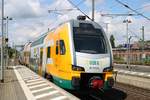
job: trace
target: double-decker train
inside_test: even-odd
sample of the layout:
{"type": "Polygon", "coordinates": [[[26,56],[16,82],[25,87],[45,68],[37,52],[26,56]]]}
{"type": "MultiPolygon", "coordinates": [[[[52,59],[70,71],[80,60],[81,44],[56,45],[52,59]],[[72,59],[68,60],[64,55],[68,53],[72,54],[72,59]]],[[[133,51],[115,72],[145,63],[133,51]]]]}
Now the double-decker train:
{"type": "Polygon", "coordinates": [[[89,88],[98,89],[109,89],[113,86],[114,82],[113,75],[113,62],[112,51],[110,43],[103,29],[100,25],[95,22],[91,21],[87,21],[84,17],[78,17],[78,20],[70,20],[59,25],[59,26],[52,30],[46,33],[38,38],[30,44],[30,55],[29,60],[30,62],[29,67],[39,74],[49,79],[59,86],[66,89],[76,90],[81,89],[91,89],[89,88]]]}

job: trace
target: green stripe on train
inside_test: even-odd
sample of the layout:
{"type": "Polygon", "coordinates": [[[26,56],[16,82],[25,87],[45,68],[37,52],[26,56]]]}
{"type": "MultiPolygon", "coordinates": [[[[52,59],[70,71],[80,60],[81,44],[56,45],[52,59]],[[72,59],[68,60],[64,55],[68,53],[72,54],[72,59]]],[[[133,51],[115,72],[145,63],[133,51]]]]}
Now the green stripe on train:
{"type": "Polygon", "coordinates": [[[68,80],[62,79],[58,77],[53,76],[53,82],[59,86],[63,88],[70,89],[74,89],[72,86],[71,80],[68,80]]]}

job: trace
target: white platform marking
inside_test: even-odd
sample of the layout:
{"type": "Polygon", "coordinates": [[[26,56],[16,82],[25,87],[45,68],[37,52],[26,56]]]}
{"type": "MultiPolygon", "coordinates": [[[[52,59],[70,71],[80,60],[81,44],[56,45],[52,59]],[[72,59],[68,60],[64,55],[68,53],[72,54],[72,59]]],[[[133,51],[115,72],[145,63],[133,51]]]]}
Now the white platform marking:
{"type": "Polygon", "coordinates": [[[146,75],[150,77],[150,73],[149,75],[146,75]]]}
{"type": "Polygon", "coordinates": [[[29,82],[27,83],[31,82],[42,81],[42,78],[38,78],[38,79],[27,80],[26,82],[29,82]]]}
{"type": "Polygon", "coordinates": [[[23,77],[24,80],[34,79],[41,78],[38,76],[33,76],[29,77],[23,77]]]}
{"type": "MultiPolygon", "coordinates": [[[[17,78],[25,85],[21,86],[24,92],[27,99],[28,100],[37,100],[37,99],[53,95],[59,93],[63,94],[62,95],[52,98],[52,100],[60,100],[68,98],[68,99],[75,100],[80,100],[71,94],[58,87],[54,84],[43,78],[38,75],[39,77],[38,79],[29,79],[31,78],[35,78],[35,77],[37,74],[33,72],[27,68],[23,66],[20,67],[23,67],[16,70],[16,72],[18,72],[19,77],[20,75],[20,80],[17,76],[17,78]],[[34,86],[34,89],[36,85],[37,89],[36,87],[36,90],[31,90],[28,88],[33,88],[34,86]],[[32,94],[40,92],[40,94],[36,95],[36,96],[32,94]],[[37,87],[37,86],[46,86],[41,88],[41,89],[37,87]],[[25,76],[30,76],[28,77],[25,76]],[[23,79],[24,78],[26,79],[23,79]],[[45,93],[46,92],[48,93],[45,93]]],[[[50,98],[45,98],[48,99],[50,98]]]]}
{"type": "Polygon", "coordinates": [[[33,93],[41,92],[42,91],[52,89],[54,87],[46,87],[41,89],[30,91],[33,93]]]}
{"type": "Polygon", "coordinates": [[[117,71],[121,73],[129,74],[142,76],[146,76],[150,77],[150,74],[141,72],[130,71],[124,70],[120,69],[122,70],[115,69],[115,71],[117,71]],[[148,75],[147,76],[147,74],[148,74],[148,75]]]}
{"type": "Polygon", "coordinates": [[[15,68],[14,71],[19,82],[22,88],[27,99],[28,100],[36,100],[29,89],[26,85],[22,78],[21,77],[19,73],[15,68]]]}
{"type": "Polygon", "coordinates": [[[126,74],[131,72],[129,71],[124,71],[125,74],[126,72],[126,74]]]}
{"type": "Polygon", "coordinates": [[[60,92],[56,90],[55,91],[51,91],[53,92],[45,93],[34,97],[37,99],[48,96],[58,93],[60,92]]]}
{"type": "Polygon", "coordinates": [[[57,97],[49,100],[62,100],[68,98],[65,96],[61,96],[57,97]]]}
{"type": "Polygon", "coordinates": [[[43,83],[45,83],[45,81],[38,81],[31,83],[27,83],[28,86],[31,85],[43,83]]]}
{"type": "Polygon", "coordinates": [[[31,89],[39,87],[49,85],[45,83],[41,84],[32,86],[29,86],[29,89],[31,89]]]}
{"type": "Polygon", "coordinates": [[[142,76],[143,75],[146,73],[138,73],[138,75],[142,76]]]}
{"type": "Polygon", "coordinates": [[[133,75],[138,73],[136,72],[132,72],[129,74],[133,74],[133,75]]]}
{"type": "Polygon", "coordinates": [[[124,70],[117,70],[120,72],[124,72],[124,70]]]}

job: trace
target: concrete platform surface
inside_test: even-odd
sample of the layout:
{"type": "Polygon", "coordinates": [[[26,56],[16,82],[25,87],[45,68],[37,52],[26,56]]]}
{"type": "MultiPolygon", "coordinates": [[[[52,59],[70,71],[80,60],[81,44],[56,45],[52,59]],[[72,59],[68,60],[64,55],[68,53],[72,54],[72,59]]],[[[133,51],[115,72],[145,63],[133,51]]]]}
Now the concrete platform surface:
{"type": "Polygon", "coordinates": [[[66,91],[59,87],[47,80],[40,76],[34,72],[32,71],[28,68],[24,66],[19,65],[17,66],[13,66],[9,67],[9,70],[6,70],[5,73],[5,81],[4,83],[0,83],[0,100],[79,100],[79,99],[66,91]]]}
{"type": "Polygon", "coordinates": [[[149,78],[150,80],[150,72],[141,72],[130,70],[119,69],[115,68],[114,71],[116,71],[120,74],[123,74],[135,76],[145,78],[149,78]]]}
{"type": "Polygon", "coordinates": [[[126,84],[137,87],[145,89],[150,90],[150,78],[146,78],[132,75],[128,74],[118,73],[116,80],[117,82],[126,84]]]}
{"type": "Polygon", "coordinates": [[[5,69],[4,82],[5,83],[1,83],[0,81],[0,100],[27,100],[27,99],[20,85],[16,76],[14,72],[15,71],[11,69],[7,69],[6,71],[5,69]]]}

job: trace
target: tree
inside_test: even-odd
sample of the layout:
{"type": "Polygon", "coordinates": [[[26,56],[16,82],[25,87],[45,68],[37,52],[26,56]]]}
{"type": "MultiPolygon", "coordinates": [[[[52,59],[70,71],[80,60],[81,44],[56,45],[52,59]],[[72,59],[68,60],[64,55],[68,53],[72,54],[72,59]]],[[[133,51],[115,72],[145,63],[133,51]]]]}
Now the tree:
{"type": "Polygon", "coordinates": [[[15,53],[19,53],[18,52],[17,50],[10,47],[8,47],[8,52],[9,58],[13,58],[15,53]]]}
{"type": "Polygon", "coordinates": [[[113,35],[110,36],[110,41],[112,48],[115,48],[115,39],[113,35]]]}
{"type": "Polygon", "coordinates": [[[125,47],[121,44],[120,44],[116,47],[118,48],[122,48],[125,47]]]}

